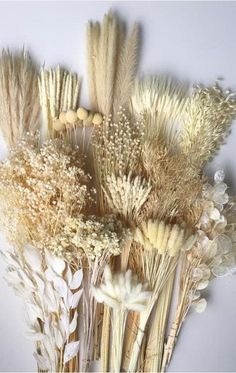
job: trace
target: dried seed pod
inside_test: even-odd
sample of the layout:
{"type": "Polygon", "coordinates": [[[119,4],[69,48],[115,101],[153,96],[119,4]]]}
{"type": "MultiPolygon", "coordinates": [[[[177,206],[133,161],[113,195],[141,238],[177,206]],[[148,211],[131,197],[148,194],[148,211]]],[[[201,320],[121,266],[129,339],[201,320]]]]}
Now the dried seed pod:
{"type": "Polygon", "coordinates": [[[100,125],[102,123],[103,119],[102,115],[99,113],[95,113],[93,117],[92,122],[94,125],[100,125]]]}
{"type": "Polygon", "coordinates": [[[81,107],[77,110],[77,115],[78,119],[82,120],[83,121],[87,119],[89,115],[88,109],[87,111],[85,108],[81,107]]]}
{"type": "Polygon", "coordinates": [[[53,127],[55,131],[59,132],[64,130],[65,128],[65,124],[60,121],[60,119],[55,119],[53,123],[53,127]]]}
{"type": "Polygon", "coordinates": [[[66,124],[67,123],[66,116],[66,112],[61,112],[59,116],[59,121],[60,119],[61,123],[66,124]]]}
{"type": "Polygon", "coordinates": [[[67,122],[70,124],[74,124],[77,120],[77,114],[76,112],[72,110],[68,110],[66,113],[65,117],[67,122]]]}

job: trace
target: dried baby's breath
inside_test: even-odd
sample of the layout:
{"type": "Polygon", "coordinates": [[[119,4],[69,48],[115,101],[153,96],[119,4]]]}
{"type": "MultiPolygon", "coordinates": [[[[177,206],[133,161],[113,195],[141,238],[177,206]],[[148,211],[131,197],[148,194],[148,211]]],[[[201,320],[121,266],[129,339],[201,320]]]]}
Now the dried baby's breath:
{"type": "Polygon", "coordinates": [[[87,189],[88,176],[86,176],[82,168],[83,164],[76,151],[65,145],[60,140],[50,140],[44,144],[41,148],[37,148],[37,138],[30,137],[20,142],[11,150],[8,158],[0,164],[0,188],[1,210],[1,220],[10,241],[18,246],[31,242],[38,243],[56,235],[63,228],[67,218],[73,216],[78,216],[86,207],[89,197],[87,189]]]}

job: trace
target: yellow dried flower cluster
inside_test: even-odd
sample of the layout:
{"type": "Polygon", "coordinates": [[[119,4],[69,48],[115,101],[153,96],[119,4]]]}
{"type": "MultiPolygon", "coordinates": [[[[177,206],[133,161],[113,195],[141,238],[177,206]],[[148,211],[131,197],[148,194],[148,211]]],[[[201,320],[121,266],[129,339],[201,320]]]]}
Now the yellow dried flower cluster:
{"type": "Polygon", "coordinates": [[[17,144],[14,148],[10,150],[9,157],[0,164],[0,195],[2,218],[2,223],[5,228],[8,237],[10,241],[20,246],[33,241],[36,243],[46,239],[46,237],[52,237],[58,233],[64,226],[66,218],[79,216],[80,212],[85,208],[89,198],[89,194],[86,185],[89,178],[84,172],[82,168],[82,162],[76,150],[72,150],[69,146],[64,144],[59,140],[49,140],[40,148],[37,147],[37,139],[29,136],[17,144]]]}
{"type": "Polygon", "coordinates": [[[90,216],[86,217],[81,215],[77,218],[69,218],[65,220],[65,225],[61,231],[53,237],[47,236],[45,241],[40,243],[42,249],[46,248],[56,255],[65,258],[69,263],[73,260],[81,260],[85,258],[92,261],[100,257],[104,254],[108,256],[111,255],[120,255],[124,240],[125,241],[129,234],[129,231],[124,229],[119,221],[115,218],[111,216],[105,216],[101,218],[94,216],[90,216]]]}

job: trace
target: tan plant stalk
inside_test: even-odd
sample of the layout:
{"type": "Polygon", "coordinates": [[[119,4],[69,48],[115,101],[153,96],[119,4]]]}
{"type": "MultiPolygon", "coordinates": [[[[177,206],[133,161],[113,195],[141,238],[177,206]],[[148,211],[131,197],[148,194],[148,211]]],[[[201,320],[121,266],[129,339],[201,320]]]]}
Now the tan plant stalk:
{"type": "Polygon", "coordinates": [[[25,51],[13,53],[7,50],[3,50],[0,60],[0,128],[5,141],[8,146],[12,146],[19,140],[20,140],[29,132],[35,133],[39,129],[40,113],[39,96],[37,82],[38,74],[37,67],[32,60],[28,52],[25,51]]]}
{"type": "Polygon", "coordinates": [[[173,271],[170,276],[161,293],[156,305],[155,315],[149,332],[147,345],[146,348],[145,363],[144,372],[160,372],[163,352],[166,329],[169,316],[169,312],[172,298],[173,284],[174,286],[175,271],[173,271]]]}

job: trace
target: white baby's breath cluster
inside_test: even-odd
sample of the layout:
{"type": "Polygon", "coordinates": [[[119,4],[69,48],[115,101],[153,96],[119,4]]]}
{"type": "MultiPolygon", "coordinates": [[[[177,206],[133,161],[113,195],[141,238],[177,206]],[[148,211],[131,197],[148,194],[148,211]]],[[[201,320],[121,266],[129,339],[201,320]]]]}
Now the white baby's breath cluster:
{"type": "Polygon", "coordinates": [[[94,296],[98,302],[107,304],[110,307],[114,309],[124,309],[136,311],[140,312],[144,311],[147,305],[149,299],[152,293],[148,289],[148,285],[139,282],[137,276],[132,275],[131,269],[124,273],[113,274],[107,265],[104,270],[104,282],[97,288],[93,287],[93,292],[94,296]]]}
{"type": "Polygon", "coordinates": [[[129,231],[123,227],[121,222],[114,217],[110,215],[102,217],[90,216],[86,217],[81,215],[77,218],[67,218],[63,229],[58,234],[46,241],[42,242],[42,245],[58,256],[66,258],[69,263],[74,259],[79,259],[88,258],[90,261],[100,257],[104,254],[109,255],[116,255],[120,254],[123,245],[125,241],[129,236],[129,231]]]}
{"type": "Polygon", "coordinates": [[[61,371],[67,362],[77,355],[79,348],[79,340],[69,340],[70,336],[76,330],[78,314],[77,308],[82,294],[80,287],[83,276],[81,268],[73,274],[69,266],[61,259],[54,256],[49,252],[45,252],[45,258],[43,258],[39,250],[32,246],[26,245],[22,258],[13,251],[8,251],[2,254],[7,264],[6,278],[7,282],[24,301],[28,337],[37,342],[37,350],[34,354],[38,364],[39,369],[51,371],[61,371]]]}
{"type": "Polygon", "coordinates": [[[21,141],[11,150],[8,158],[1,163],[0,168],[0,199],[2,207],[2,213],[1,220],[10,241],[20,247],[27,243],[34,243],[38,247],[40,242],[52,237],[62,229],[67,218],[73,216],[78,216],[85,207],[90,198],[87,188],[88,177],[82,169],[83,163],[76,150],[58,140],[50,140],[45,143],[39,148],[38,145],[38,139],[29,135],[26,139],[21,141]]]}

